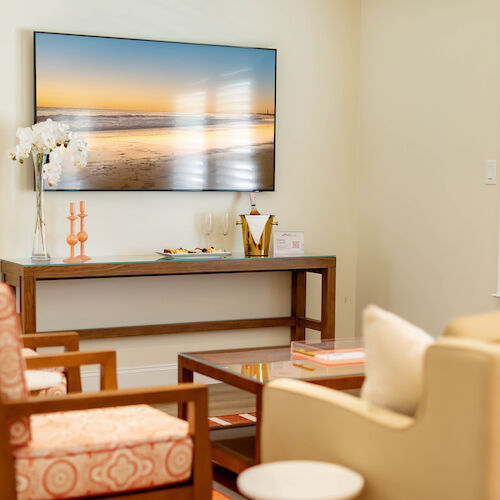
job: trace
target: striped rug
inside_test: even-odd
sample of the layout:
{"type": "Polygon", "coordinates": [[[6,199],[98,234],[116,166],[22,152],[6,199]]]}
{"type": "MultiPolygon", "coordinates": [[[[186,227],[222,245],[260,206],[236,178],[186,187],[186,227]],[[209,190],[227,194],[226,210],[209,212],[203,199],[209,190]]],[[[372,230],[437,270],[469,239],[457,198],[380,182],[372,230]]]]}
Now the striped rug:
{"type": "Polygon", "coordinates": [[[245,413],[228,415],[218,416],[209,417],[209,428],[219,428],[227,426],[240,426],[252,424],[256,423],[256,412],[249,413],[245,413]]]}

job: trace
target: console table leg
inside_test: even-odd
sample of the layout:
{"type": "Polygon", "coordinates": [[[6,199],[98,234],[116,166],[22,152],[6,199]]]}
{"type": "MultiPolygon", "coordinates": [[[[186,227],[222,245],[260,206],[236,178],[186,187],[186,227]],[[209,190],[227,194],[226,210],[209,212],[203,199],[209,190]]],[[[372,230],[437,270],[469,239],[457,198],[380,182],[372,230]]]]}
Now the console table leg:
{"type": "MultiPolygon", "coordinates": [[[[297,320],[300,318],[304,318],[306,313],[306,271],[294,270],[292,273],[292,316],[297,320]]],[[[294,341],[305,340],[305,327],[297,324],[291,327],[291,340],[294,341]]]]}
{"type": "MultiPolygon", "coordinates": [[[[182,361],[178,358],[178,383],[193,383],[193,371],[184,368],[182,361]]],[[[187,417],[187,403],[178,403],[178,417],[185,420],[187,417]]]]}
{"type": "Polygon", "coordinates": [[[333,267],[322,269],[322,296],[321,319],[321,339],[335,339],[335,293],[336,269],[333,267]]]}
{"type": "Polygon", "coordinates": [[[23,334],[36,333],[36,280],[32,277],[24,277],[21,278],[20,297],[20,304],[22,323],[23,334]]]}

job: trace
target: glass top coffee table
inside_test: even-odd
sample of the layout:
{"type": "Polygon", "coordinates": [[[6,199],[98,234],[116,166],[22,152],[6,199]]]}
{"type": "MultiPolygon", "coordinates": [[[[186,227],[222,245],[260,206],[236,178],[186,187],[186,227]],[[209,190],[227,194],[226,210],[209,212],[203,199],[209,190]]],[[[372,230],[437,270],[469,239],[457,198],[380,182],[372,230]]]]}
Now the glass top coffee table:
{"type": "MultiPolygon", "coordinates": [[[[353,364],[349,357],[349,352],[358,353],[363,347],[362,338],[318,342],[301,342],[301,348],[292,356],[291,345],[282,346],[183,353],[178,353],[178,383],[192,382],[194,373],[201,374],[256,395],[256,419],[254,445],[246,438],[225,439],[212,442],[212,457],[213,461],[237,473],[259,462],[260,447],[259,443],[262,406],[262,391],[267,382],[280,378],[293,378],[339,390],[359,389],[364,381],[364,362],[353,364]],[[324,365],[310,359],[312,353],[317,353],[318,348],[339,358],[335,360],[335,364],[331,366],[324,365]],[[348,355],[344,363],[341,358],[348,355]]],[[[179,417],[186,418],[186,408],[180,404],[179,417]]]]}

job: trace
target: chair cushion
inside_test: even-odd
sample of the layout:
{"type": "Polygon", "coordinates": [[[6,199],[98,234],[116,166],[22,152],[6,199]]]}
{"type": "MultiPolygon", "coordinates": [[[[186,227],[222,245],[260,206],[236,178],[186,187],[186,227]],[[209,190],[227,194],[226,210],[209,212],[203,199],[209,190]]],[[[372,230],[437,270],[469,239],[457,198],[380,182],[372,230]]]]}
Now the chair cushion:
{"type": "Polygon", "coordinates": [[[28,358],[30,358],[40,356],[40,354],[36,351],[34,349],[22,347],[22,354],[25,359],[28,358]]]}
{"type": "Polygon", "coordinates": [[[30,391],[30,397],[50,397],[63,396],[68,393],[67,386],[67,378],[63,375],[62,381],[57,385],[44,389],[30,391]]]}
{"type": "MultiPolygon", "coordinates": [[[[40,394],[48,395],[48,391],[55,388],[59,388],[56,392],[63,394],[67,394],[67,384],[65,375],[59,372],[46,370],[26,370],[25,375],[28,389],[32,395],[42,395],[40,394]]],[[[53,391],[51,395],[56,395],[53,391]]]]}
{"type": "Polygon", "coordinates": [[[376,405],[381,406],[408,415],[414,415],[420,397],[423,384],[423,365],[424,357],[427,347],[433,343],[434,339],[423,330],[392,313],[371,305],[363,310],[363,331],[366,353],[365,378],[361,393],[361,398],[376,405]]]}
{"type": "MultiPolygon", "coordinates": [[[[61,396],[67,394],[67,378],[62,367],[56,367],[42,370],[25,370],[25,375],[27,386],[31,396],[61,396]]],[[[25,359],[40,356],[40,354],[34,350],[29,348],[22,348],[22,354],[25,359]]]]}
{"type": "Polygon", "coordinates": [[[18,500],[35,500],[99,495],[144,489],[187,481],[191,474],[193,455],[193,444],[188,432],[188,423],[146,405],[134,405],[121,407],[36,415],[31,416],[32,438],[28,445],[14,450],[18,500]]]}
{"type": "MultiPolygon", "coordinates": [[[[17,316],[15,298],[9,286],[4,283],[0,283],[0,399],[5,400],[14,400],[28,397],[29,393],[27,389],[24,373],[25,369],[25,362],[21,352],[22,347],[21,332],[18,315],[17,316]]],[[[25,445],[30,439],[29,419],[25,417],[10,420],[7,424],[9,429],[10,442],[13,447],[25,445]]]]}

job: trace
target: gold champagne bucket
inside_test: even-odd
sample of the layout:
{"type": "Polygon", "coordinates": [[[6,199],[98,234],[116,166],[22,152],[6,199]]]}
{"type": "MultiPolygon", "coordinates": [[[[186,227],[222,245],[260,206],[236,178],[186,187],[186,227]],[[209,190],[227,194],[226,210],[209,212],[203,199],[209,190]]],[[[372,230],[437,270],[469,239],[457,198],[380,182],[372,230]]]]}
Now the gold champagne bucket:
{"type": "MultiPolygon", "coordinates": [[[[269,252],[269,247],[271,239],[272,227],[274,225],[278,225],[278,222],[274,222],[275,215],[269,215],[259,240],[256,244],[249,227],[247,219],[247,215],[240,214],[240,221],[235,222],[242,225],[243,245],[246,257],[259,257],[268,256],[269,252]]],[[[253,217],[252,215],[248,215],[249,217],[253,217]]]]}

